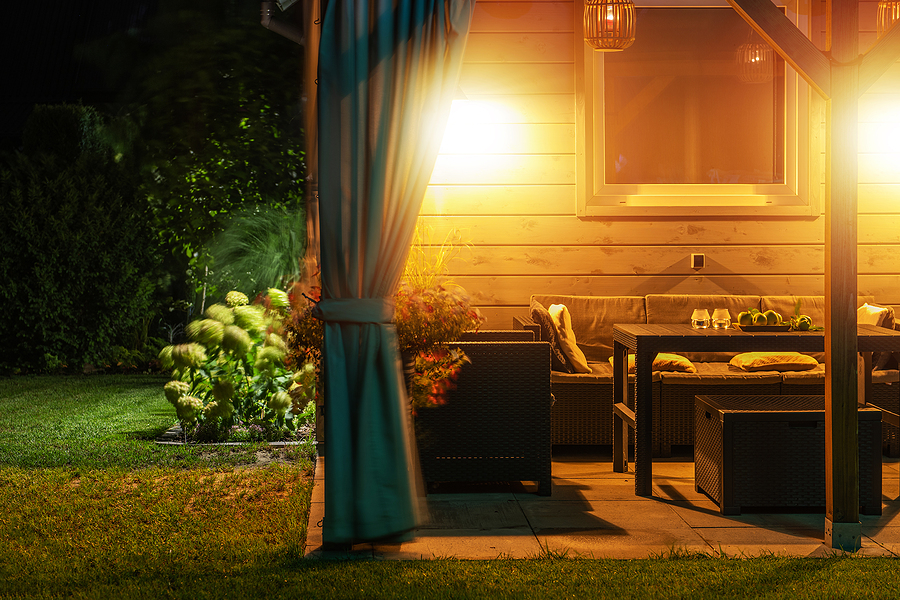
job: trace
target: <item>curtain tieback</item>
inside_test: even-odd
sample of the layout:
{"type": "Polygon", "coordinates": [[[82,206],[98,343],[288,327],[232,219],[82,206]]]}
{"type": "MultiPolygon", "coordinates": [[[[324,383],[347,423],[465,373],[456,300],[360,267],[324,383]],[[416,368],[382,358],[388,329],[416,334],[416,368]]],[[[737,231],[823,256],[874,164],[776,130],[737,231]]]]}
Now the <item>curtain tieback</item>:
{"type": "Polygon", "coordinates": [[[394,307],[392,299],[386,298],[341,298],[337,299],[322,299],[315,305],[312,314],[315,318],[328,322],[358,323],[362,324],[379,323],[391,323],[393,319],[394,307]]]}

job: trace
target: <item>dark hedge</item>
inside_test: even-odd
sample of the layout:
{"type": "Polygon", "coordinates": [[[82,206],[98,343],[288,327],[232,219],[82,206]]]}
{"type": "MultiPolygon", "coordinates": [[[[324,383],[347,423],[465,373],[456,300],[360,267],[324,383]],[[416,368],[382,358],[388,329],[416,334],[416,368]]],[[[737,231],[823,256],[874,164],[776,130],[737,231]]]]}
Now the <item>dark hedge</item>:
{"type": "Polygon", "coordinates": [[[133,178],[103,151],[85,151],[73,158],[40,151],[31,156],[22,153],[7,160],[0,170],[0,358],[0,369],[9,372],[55,369],[64,366],[80,370],[85,363],[100,364],[115,345],[133,348],[151,314],[157,259],[150,215],[145,202],[139,198],[133,178]]]}

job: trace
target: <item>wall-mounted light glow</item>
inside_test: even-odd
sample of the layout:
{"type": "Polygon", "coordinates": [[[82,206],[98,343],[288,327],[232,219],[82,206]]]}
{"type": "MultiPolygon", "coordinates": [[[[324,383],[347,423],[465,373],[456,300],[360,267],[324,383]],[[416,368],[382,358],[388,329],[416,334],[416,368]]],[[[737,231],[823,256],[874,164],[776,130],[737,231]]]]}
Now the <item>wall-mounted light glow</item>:
{"type": "Polygon", "coordinates": [[[499,102],[476,100],[457,100],[452,101],[450,114],[439,154],[488,154],[508,152],[511,144],[516,145],[515,141],[510,139],[510,135],[515,135],[506,124],[520,122],[516,113],[499,102]]]}
{"type": "Polygon", "coordinates": [[[635,7],[632,0],[585,0],[584,15],[584,39],[594,49],[604,51],[617,51],[622,50],[632,45],[635,39],[635,7]]]}
{"type": "Polygon", "coordinates": [[[896,21],[900,20],[900,0],[879,0],[877,14],[877,23],[876,27],[877,35],[879,39],[887,32],[896,21]]]}

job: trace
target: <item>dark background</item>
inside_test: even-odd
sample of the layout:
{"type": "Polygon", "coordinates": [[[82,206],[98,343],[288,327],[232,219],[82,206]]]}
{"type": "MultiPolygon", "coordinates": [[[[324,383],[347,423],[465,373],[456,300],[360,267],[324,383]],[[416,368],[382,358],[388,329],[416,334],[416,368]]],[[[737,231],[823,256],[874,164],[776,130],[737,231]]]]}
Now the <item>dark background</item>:
{"type": "Polygon", "coordinates": [[[17,148],[20,143],[23,124],[35,105],[66,102],[100,105],[113,102],[117,94],[114,83],[84,57],[91,43],[101,44],[115,33],[124,33],[130,36],[140,36],[142,28],[157,9],[158,0],[6,0],[0,16],[0,46],[3,55],[0,72],[0,144],[4,149],[17,148]]]}

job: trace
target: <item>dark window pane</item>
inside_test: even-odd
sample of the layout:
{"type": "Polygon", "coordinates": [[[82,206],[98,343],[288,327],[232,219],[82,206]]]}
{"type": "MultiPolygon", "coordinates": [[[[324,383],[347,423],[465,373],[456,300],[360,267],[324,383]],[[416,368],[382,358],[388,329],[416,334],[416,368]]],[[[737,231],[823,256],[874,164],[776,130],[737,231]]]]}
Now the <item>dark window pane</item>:
{"type": "Polygon", "coordinates": [[[783,62],[733,9],[645,8],[638,10],[636,42],[628,50],[604,55],[605,85],[605,143],[606,183],[614,184],[784,183],[784,128],[785,82],[783,62]],[[737,58],[744,44],[755,44],[749,65],[737,58]]]}

